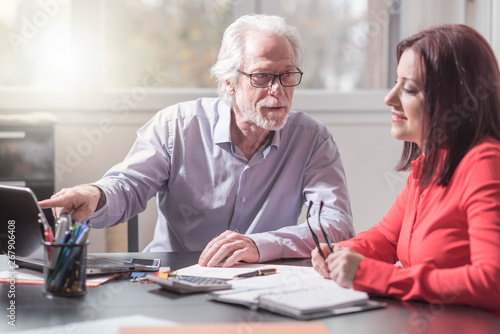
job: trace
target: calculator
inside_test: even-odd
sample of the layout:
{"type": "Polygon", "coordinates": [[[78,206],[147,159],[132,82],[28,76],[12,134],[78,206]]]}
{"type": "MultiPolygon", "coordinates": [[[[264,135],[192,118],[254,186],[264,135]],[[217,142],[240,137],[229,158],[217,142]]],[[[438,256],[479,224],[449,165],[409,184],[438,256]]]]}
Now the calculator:
{"type": "Polygon", "coordinates": [[[147,278],[152,281],[161,285],[161,287],[167,290],[172,291],[183,294],[201,292],[205,292],[228,289],[232,287],[228,281],[221,279],[193,276],[177,275],[166,278],[162,278],[152,275],[148,275],[147,278]]]}

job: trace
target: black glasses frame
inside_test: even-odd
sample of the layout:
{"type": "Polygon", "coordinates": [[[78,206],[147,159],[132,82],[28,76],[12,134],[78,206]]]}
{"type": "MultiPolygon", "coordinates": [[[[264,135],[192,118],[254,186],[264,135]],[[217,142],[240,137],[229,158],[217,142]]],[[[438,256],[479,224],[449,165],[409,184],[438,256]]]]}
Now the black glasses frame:
{"type": "Polygon", "coordinates": [[[238,72],[249,77],[251,85],[256,88],[267,88],[272,86],[278,77],[280,82],[283,87],[293,87],[298,86],[301,82],[303,74],[303,72],[298,68],[296,68],[298,72],[287,72],[277,75],[270,73],[254,73],[250,74],[242,71],[238,69],[237,72],[238,72]],[[252,78],[252,76],[257,75],[264,75],[262,74],[274,76],[270,83],[266,86],[258,86],[254,85],[252,78]],[[300,74],[299,82],[297,84],[293,85],[287,85],[283,84],[282,79],[281,79],[283,75],[293,74],[297,74],[296,73],[300,74]]]}
{"type": "MultiPolygon", "coordinates": [[[[319,240],[316,234],[313,230],[310,224],[309,219],[311,207],[313,206],[313,202],[311,200],[307,211],[306,220],[307,223],[318,251],[323,258],[326,259],[325,255],[321,249],[319,242],[319,240]]],[[[330,252],[333,252],[333,249],[331,241],[328,235],[323,228],[321,222],[320,216],[324,202],[322,201],[321,200],[318,215],[318,223],[321,229],[323,235],[329,248],[330,252]]]]}

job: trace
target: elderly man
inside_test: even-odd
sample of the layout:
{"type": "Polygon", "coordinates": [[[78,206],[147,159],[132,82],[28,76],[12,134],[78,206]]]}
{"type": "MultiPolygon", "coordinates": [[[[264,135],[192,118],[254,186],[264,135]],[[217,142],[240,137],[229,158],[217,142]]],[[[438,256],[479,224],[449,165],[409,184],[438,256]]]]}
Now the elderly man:
{"type": "Polygon", "coordinates": [[[278,16],[250,15],[241,17],[228,27],[224,35],[217,62],[211,70],[218,81],[219,98],[204,98],[171,106],[159,112],[138,131],[137,139],[124,161],[111,169],[96,183],[62,190],[39,204],[44,208],[53,207],[56,217],[63,211],[70,211],[77,222],[89,217],[94,227],[105,227],[120,223],[144,210],[149,199],[157,195],[158,218],[153,239],[144,251],[203,251],[199,259],[201,266],[214,266],[222,262],[224,266],[230,266],[239,261],[258,262],[290,257],[309,257],[314,245],[307,224],[296,224],[302,207],[312,201],[310,223],[319,232],[319,205],[322,200],[321,224],[334,242],[354,236],[349,199],[343,167],[337,147],[326,127],[302,112],[290,111],[295,86],[300,84],[302,76],[303,47],[297,30],[278,16]]]}

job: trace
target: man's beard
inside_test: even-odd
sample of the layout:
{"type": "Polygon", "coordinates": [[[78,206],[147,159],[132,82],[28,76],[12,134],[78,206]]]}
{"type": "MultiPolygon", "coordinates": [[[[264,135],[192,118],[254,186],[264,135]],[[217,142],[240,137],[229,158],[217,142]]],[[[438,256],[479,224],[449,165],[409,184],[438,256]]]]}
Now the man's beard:
{"type": "Polygon", "coordinates": [[[264,129],[269,130],[280,130],[287,122],[289,111],[288,103],[280,103],[277,99],[269,98],[266,100],[260,100],[255,108],[241,99],[241,94],[236,94],[236,104],[240,110],[251,122],[264,129]],[[263,108],[271,108],[279,105],[282,105],[286,109],[286,113],[281,110],[279,111],[263,111],[263,108]]]}

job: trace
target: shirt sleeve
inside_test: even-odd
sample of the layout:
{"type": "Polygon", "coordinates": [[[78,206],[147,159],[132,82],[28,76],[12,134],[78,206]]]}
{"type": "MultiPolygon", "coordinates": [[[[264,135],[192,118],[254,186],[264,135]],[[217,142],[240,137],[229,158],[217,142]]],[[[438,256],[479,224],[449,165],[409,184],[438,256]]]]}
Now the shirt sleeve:
{"type": "Polygon", "coordinates": [[[454,182],[460,182],[462,193],[456,194],[460,199],[458,204],[463,210],[467,219],[470,250],[470,263],[447,268],[438,268],[426,263],[417,264],[410,267],[404,268],[385,263],[376,258],[365,258],[361,262],[354,279],[354,288],[372,294],[392,297],[404,300],[424,300],[428,302],[442,304],[463,304],[499,311],[500,287],[497,280],[500,275],[500,152],[496,150],[482,153],[462,165],[460,174],[455,170],[454,182]]]}
{"type": "Polygon", "coordinates": [[[169,131],[168,122],[162,118],[162,113],[159,113],[137,131],[137,137],[126,158],[120,163],[111,168],[95,185],[101,188],[106,196],[106,205],[91,216],[93,226],[99,228],[115,225],[124,221],[145,210],[148,201],[168,182],[170,166],[170,157],[167,149],[168,145],[169,131]]]}
{"type": "Polygon", "coordinates": [[[386,215],[376,225],[365,231],[359,233],[356,237],[349,240],[338,242],[339,245],[353,249],[364,256],[393,264],[398,261],[397,252],[398,241],[403,220],[410,187],[413,180],[413,174],[410,174],[406,182],[406,186],[398,196],[386,215]]]}
{"type": "MultiPolygon", "coordinates": [[[[321,200],[325,203],[320,216],[322,225],[332,242],[349,239],[355,235],[345,175],[339,151],[331,136],[319,144],[312,154],[304,172],[303,189],[305,205],[309,207],[309,201],[313,201],[314,204],[310,212],[310,221],[321,243],[323,236],[318,224],[318,214],[319,204],[321,200]]],[[[285,227],[274,231],[253,234],[249,235],[257,245],[260,255],[259,263],[281,258],[305,258],[310,257],[311,252],[315,245],[308,226],[305,222],[297,225],[285,227]]]]}

